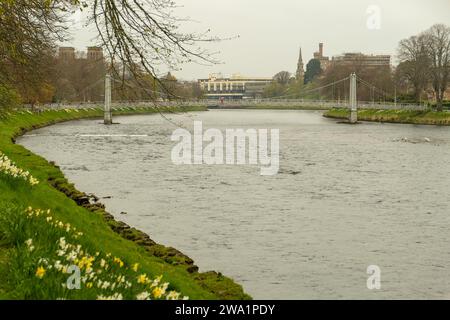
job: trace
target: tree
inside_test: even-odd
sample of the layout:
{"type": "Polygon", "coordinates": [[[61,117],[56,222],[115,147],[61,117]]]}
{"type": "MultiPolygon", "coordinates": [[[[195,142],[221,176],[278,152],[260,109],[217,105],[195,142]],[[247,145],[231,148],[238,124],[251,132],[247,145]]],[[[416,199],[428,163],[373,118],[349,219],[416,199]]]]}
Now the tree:
{"type": "Polygon", "coordinates": [[[50,65],[45,57],[54,56],[56,42],[64,42],[68,34],[66,21],[69,14],[79,10],[86,10],[90,16],[89,21],[97,30],[99,43],[107,52],[109,63],[109,70],[124,81],[126,74],[120,71],[128,70],[134,75],[140,86],[144,87],[148,84],[140,74],[140,69],[158,82],[160,86],[168,95],[172,95],[160,79],[160,68],[175,70],[184,62],[198,62],[211,64],[216,62],[212,55],[198,44],[206,42],[219,41],[220,39],[209,36],[209,29],[204,33],[185,33],[179,30],[179,24],[187,19],[180,19],[172,14],[176,6],[173,0],[129,0],[9,0],[0,2],[0,74],[0,83],[15,85],[19,82],[15,75],[22,75],[20,81],[23,85],[40,87],[48,75],[46,67],[50,65]],[[136,63],[140,65],[141,69],[135,68],[136,63]]]}
{"type": "Polygon", "coordinates": [[[419,94],[417,89],[415,88],[410,79],[411,79],[409,61],[405,61],[399,63],[397,67],[395,68],[393,78],[396,90],[397,90],[397,100],[406,102],[410,103],[414,103],[421,100],[423,94],[419,94]]]}
{"type": "Polygon", "coordinates": [[[179,30],[179,23],[186,20],[175,17],[172,12],[177,7],[173,0],[144,1],[134,0],[129,1],[117,0],[85,0],[86,5],[91,11],[91,21],[97,29],[101,43],[108,53],[111,61],[111,70],[116,71],[115,65],[117,61],[130,67],[136,63],[141,65],[144,71],[156,79],[167,94],[171,95],[170,91],[165,87],[164,82],[160,80],[158,66],[165,66],[172,70],[177,70],[181,64],[188,62],[216,63],[213,55],[199,46],[200,43],[218,41],[218,38],[209,36],[210,29],[201,34],[191,33],[184,33],[179,30]]]}
{"type": "Polygon", "coordinates": [[[272,81],[269,85],[266,86],[263,93],[263,97],[266,98],[274,98],[282,96],[286,93],[286,87],[276,81],[272,81]]]}
{"type": "Polygon", "coordinates": [[[170,94],[166,95],[167,100],[173,98],[171,97],[177,98],[181,97],[180,94],[182,94],[181,89],[180,91],[180,86],[176,77],[174,76],[169,72],[168,72],[166,76],[161,79],[161,89],[164,90],[164,89],[168,92],[170,92],[170,94]]]}
{"type": "Polygon", "coordinates": [[[287,86],[286,93],[284,94],[288,97],[293,99],[302,97],[301,94],[301,93],[304,88],[304,86],[303,79],[298,79],[298,80],[294,78],[295,79],[291,79],[291,80],[287,86]]]}
{"type": "Polygon", "coordinates": [[[401,62],[400,63],[396,70],[396,79],[404,79],[410,83],[411,83],[414,88],[415,101],[420,101],[422,93],[429,83],[431,62],[429,56],[427,48],[427,37],[423,35],[419,36],[413,36],[400,42],[398,52],[398,56],[401,62]]]}
{"type": "Polygon", "coordinates": [[[66,101],[74,101],[76,96],[77,96],[77,93],[72,82],[68,79],[66,78],[58,77],[54,80],[55,86],[55,97],[54,97],[57,102],[66,101]]]}
{"type": "Polygon", "coordinates": [[[306,67],[305,77],[304,78],[304,83],[307,84],[312,81],[314,80],[314,78],[321,74],[322,70],[321,69],[321,64],[319,60],[317,59],[311,59],[308,63],[306,67]]]}
{"type": "MultiPolygon", "coordinates": [[[[346,78],[352,73],[356,73],[364,82],[359,85],[357,90],[358,100],[365,101],[376,101],[389,99],[394,97],[394,88],[391,68],[388,66],[370,66],[362,59],[356,59],[355,61],[343,63],[337,62],[332,63],[327,69],[320,80],[320,85],[325,86],[331,83],[334,83],[346,78]]],[[[349,81],[343,81],[320,90],[321,95],[325,96],[329,99],[336,100],[347,100],[349,96],[349,81]]]]}
{"type": "Polygon", "coordinates": [[[47,78],[49,68],[52,66],[51,60],[54,50],[56,41],[64,41],[65,32],[64,24],[66,3],[44,0],[12,0],[0,2],[0,55],[0,84],[17,88],[26,86],[29,91],[39,91],[42,86],[43,80],[47,78]]]}
{"type": "Polygon", "coordinates": [[[21,102],[21,98],[20,96],[13,88],[0,84],[0,114],[2,110],[15,108],[19,106],[21,102]]]}
{"type": "Polygon", "coordinates": [[[426,48],[431,64],[431,76],[433,89],[435,93],[437,106],[438,111],[443,111],[443,106],[444,94],[447,88],[449,82],[450,66],[450,27],[440,24],[438,24],[433,26],[423,34],[426,44],[426,48]]]}
{"type": "Polygon", "coordinates": [[[204,98],[204,93],[200,86],[201,85],[197,82],[192,82],[191,85],[191,90],[192,98],[196,98],[194,99],[200,100],[204,98]]]}
{"type": "Polygon", "coordinates": [[[94,101],[102,101],[104,94],[105,64],[104,59],[87,59],[85,52],[75,52],[76,59],[56,59],[54,74],[52,78],[52,82],[56,88],[56,97],[57,101],[75,101],[79,102],[94,101]]]}
{"type": "Polygon", "coordinates": [[[52,102],[55,93],[55,89],[50,83],[42,82],[40,86],[28,86],[24,85],[21,89],[21,94],[23,102],[31,105],[31,108],[34,109],[34,106],[40,103],[47,103],[52,102]]]}
{"type": "Polygon", "coordinates": [[[278,73],[273,77],[274,81],[275,81],[284,86],[288,84],[290,84],[289,83],[291,79],[291,73],[290,73],[286,71],[282,71],[278,73]]]}

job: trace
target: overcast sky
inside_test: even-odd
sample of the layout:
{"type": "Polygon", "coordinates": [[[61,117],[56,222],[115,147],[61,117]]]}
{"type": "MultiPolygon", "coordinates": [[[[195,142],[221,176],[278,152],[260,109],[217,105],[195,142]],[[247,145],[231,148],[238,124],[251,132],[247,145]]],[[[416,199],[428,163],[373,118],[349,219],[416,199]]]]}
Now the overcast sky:
{"type": "MultiPolygon", "coordinates": [[[[282,70],[295,72],[298,58],[299,47],[302,47],[305,66],[312,57],[314,51],[318,51],[318,42],[324,42],[324,54],[329,57],[347,52],[357,52],[395,55],[398,42],[402,39],[418,33],[437,23],[445,23],[450,26],[450,0],[296,0],[174,0],[181,6],[175,13],[181,17],[189,17],[194,21],[185,26],[186,30],[202,32],[210,28],[213,34],[222,37],[240,36],[236,39],[221,42],[209,47],[212,51],[221,51],[217,58],[224,63],[215,66],[185,65],[182,71],[174,72],[178,78],[189,80],[208,77],[210,73],[221,73],[226,76],[236,73],[248,76],[270,77],[282,70]],[[380,25],[378,30],[376,12],[367,13],[369,6],[377,6],[380,10],[380,25]]],[[[73,28],[74,38],[69,44],[81,49],[92,44],[93,33],[85,28],[73,28]]]]}

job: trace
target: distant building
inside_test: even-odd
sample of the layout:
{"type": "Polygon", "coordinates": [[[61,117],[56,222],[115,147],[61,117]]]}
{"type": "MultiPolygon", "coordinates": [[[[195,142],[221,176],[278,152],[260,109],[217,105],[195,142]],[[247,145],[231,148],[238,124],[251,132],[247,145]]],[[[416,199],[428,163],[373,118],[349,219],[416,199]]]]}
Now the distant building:
{"type": "Polygon", "coordinates": [[[75,60],[75,48],[71,47],[60,47],[59,50],[58,58],[62,61],[69,62],[75,60]]]}
{"type": "Polygon", "coordinates": [[[198,80],[200,87],[208,99],[217,99],[215,100],[224,99],[246,99],[262,97],[262,95],[267,85],[271,83],[274,79],[270,78],[265,78],[245,77],[238,75],[234,75],[228,78],[223,77],[221,74],[211,74],[208,79],[200,79],[198,80]]]}
{"type": "Polygon", "coordinates": [[[88,47],[87,55],[87,59],[93,61],[101,61],[104,59],[103,50],[101,47],[88,47]]]}
{"type": "Polygon", "coordinates": [[[59,75],[57,83],[55,96],[58,101],[102,101],[104,98],[104,79],[106,71],[106,66],[102,47],[88,47],[87,51],[77,51],[72,47],[60,47],[56,61],[56,65],[59,75]]]}
{"type": "Polygon", "coordinates": [[[365,67],[391,67],[391,55],[367,55],[360,53],[344,53],[344,55],[333,57],[332,63],[339,65],[343,65],[347,64],[350,65],[354,65],[359,64],[365,67]]]}
{"type": "Polygon", "coordinates": [[[325,56],[324,55],[324,45],[323,43],[319,43],[319,51],[314,53],[314,59],[316,59],[320,61],[321,67],[322,70],[326,70],[329,67],[330,63],[330,58],[325,56]]]}
{"type": "Polygon", "coordinates": [[[87,47],[87,56],[85,52],[76,52],[75,48],[71,47],[60,47],[58,54],[58,60],[65,62],[72,62],[75,60],[87,60],[91,62],[103,62],[104,58],[103,49],[100,47],[87,47]]]}
{"type": "Polygon", "coordinates": [[[296,77],[297,80],[301,83],[305,82],[304,81],[304,65],[302,55],[302,49],[300,48],[299,58],[297,66],[296,77]]]}

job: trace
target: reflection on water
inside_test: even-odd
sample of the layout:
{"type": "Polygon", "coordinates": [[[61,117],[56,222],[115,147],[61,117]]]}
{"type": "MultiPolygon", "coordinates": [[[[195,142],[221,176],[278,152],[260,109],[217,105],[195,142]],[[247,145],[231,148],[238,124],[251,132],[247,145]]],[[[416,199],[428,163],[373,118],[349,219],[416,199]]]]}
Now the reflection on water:
{"type": "Polygon", "coordinates": [[[171,163],[170,154],[173,144],[169,139],[175,126],[158,116],[134,116],[116,118],[122,124],[106,127],[94,120],[75,121],[37,130],[20,140],[21,144],[50,160],[60,164],[67,177],[82,191],[97,194],[117,218],[146,232],[156,241],[175,247],[193,258],[202,270],[217,270],[236,279],[255,298],[309,299],[314,298],[450,298],[450,160],[450,129],[446,127],[377,124],[367,123],[355,126],[343,125],[321,117],[321,112],[299,111],[216,111],[171,116],[172,120],[192,129],[193,120],[202,120],[205,128],[280,128],[280,173],[272,177],[260,176],[258,166],[176,166],[171,163]],[[366,286],[368,265],[378,265],[381,269],[381,291],[369,291],[366,286]],[[117,135],[112,137],[94,135],[117,135]]]}

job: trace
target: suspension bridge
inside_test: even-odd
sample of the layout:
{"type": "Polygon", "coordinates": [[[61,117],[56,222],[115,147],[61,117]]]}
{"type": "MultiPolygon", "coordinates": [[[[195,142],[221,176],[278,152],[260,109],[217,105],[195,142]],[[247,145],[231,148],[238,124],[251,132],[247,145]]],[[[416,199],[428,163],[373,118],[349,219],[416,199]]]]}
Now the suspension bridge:
{"type": "MultiPolygon", "coordinates": [[[[161,98],[149,100],[129,101],[113,101],[112,97],[113,83],[119,82],[123,85],[122,81],[115,79],[111,76],[107,74],[106,79],[100,79],[91,85],[85,88],[86,91],[104,81],[104,86],[105,90],[104,101],[56,104],[45,105],[44,108],[56,109],[75,108],[86,108],[103,106],[105,111],[105,124],[112,124],[112,110],[121,108],[160,107],[179,106],[177,107],[201,106],[220,109],[257,108],[294,108],[294,107],[311,109],[324,110],[335,108],[346,108],[350,110],[349,122],[353,123],[357,122],[357,109],[404,110],[426,110],[427,106],[423,104],[398,103],[395,90],[394,95],[390,94],[385,91],[362,79],[354,73],[347,77],[318,87],[305,90],[292,94],[288,94],[274,97],[264,98],[233,100],[195,100],[184,97],[172,95],[170,100],[161,98]],[[327,89],[332,91],[334,96],[335,88],[343,83],[348,90],[342,99],[321,99],[326,96],[323,92],[327,89]],[[371,92],[372,100],[368,101],[358,100],[358,88],[364,87],[371,92]],[[298,97],[314,94],[320,99],[304,99],[298,97]]],[[[163,97],[168,95],[154,90],[147,89],[143,89],[150,95],[163,97]]]]}

